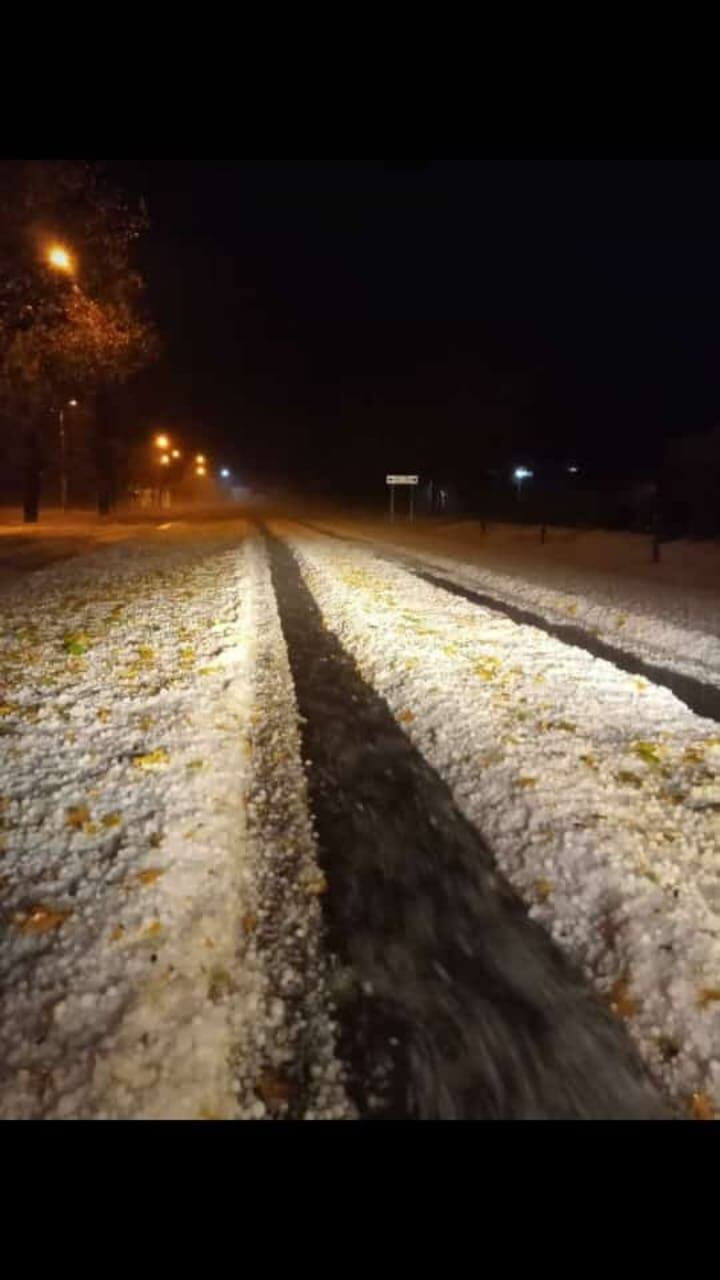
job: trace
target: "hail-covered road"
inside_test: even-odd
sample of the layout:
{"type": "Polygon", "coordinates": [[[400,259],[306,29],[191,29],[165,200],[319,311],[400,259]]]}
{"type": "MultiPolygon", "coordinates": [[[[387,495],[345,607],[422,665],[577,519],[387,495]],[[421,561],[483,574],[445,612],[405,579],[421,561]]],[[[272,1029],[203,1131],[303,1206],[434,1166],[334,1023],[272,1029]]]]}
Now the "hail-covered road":
{"type": "Polygon", "coordinates": [[[720,733],[705,649],[687,670],[649,651],[653,674],[637,674],[640,621],[624,653],[609,653],[580,628],[568,637],[506,584],[496,600],[479,584],[416,548],[411,559],[388,545],[287,519],[169,522],[92,554],[6,580],[0,591],[0,1117],[364,1118],[713,1117],[720,1106],[720,733]]]}

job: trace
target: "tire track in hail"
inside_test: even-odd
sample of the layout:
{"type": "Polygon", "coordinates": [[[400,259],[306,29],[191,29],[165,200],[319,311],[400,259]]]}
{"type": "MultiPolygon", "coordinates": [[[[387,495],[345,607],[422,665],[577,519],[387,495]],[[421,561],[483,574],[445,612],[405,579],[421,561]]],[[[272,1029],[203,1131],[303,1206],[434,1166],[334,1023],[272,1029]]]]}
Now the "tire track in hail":
{"type": "Polygon", "coordinates": [[[328,946],[342,964],[334,982],[340,1033],[338,1048],[347,1065],[349,1090],[361,1115],[398,1118],[658,1118],[668,1114],[648,1079],[626,1031],[539,925],[530,920],[523,904],[498,871],[489,848],[456,807],[449,790],[398,726],[385,701],[362,679],[352,659],[325,624],[293,554],[284,542],[267,532],[272,577],[302,721],[302,744],[322,863],[329,883],[323,902],[328,946]]]}
{"type": "Polygon", "coordinates": [[[628,674],[642,677],[657,685],[668,689],[696,715],[720,722],[720,688],[699,679],[648,661],[597,637],[578,625],[570,623],[554,623],[541,614],[464,585],[431,568],[420,559],[400,552],[395,553],[371,540],[338,533],[311,523],[297,520],[293,522],[330,538],[364,546],[380,559],[398,566],[431,585],[472,603],[505,616],[517,624],[532,626],[565,643],[584,650],[594,657],[608,661],[628,674]]]}

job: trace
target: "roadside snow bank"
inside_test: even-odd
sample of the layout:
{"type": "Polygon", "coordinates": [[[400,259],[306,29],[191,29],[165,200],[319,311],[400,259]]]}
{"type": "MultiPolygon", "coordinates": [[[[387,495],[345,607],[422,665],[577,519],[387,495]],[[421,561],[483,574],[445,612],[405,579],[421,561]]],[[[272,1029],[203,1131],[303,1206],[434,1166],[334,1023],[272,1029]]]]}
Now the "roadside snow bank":
{"type": "Polygon", "coordinates": [[[325,620],[357,662],[362,674],[386,699],[403,728],[452,789],[458,805],[491,844],[500,865],[538,918],[578,962],[626,1021],[650,1069],[682,1110],[705,1118],[720,1110],[720,726],[695,716],[671,694],[532,627],[520,625],[423,582],[365,549],[284,525],[278,530],[290,541],[325,620]]]}

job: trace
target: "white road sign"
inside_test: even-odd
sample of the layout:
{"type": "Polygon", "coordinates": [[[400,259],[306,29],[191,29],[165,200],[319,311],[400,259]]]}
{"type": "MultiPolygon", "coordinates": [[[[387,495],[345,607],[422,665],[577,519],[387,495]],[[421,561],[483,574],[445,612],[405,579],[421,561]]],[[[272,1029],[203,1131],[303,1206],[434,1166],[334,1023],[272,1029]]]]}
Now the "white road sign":
{"type": "Polygon", "coordinates": [[[418,485],[419,481],[419,477],[416,475],[388,475],[386,478],[386,484],[391,485],[418,485]]]}

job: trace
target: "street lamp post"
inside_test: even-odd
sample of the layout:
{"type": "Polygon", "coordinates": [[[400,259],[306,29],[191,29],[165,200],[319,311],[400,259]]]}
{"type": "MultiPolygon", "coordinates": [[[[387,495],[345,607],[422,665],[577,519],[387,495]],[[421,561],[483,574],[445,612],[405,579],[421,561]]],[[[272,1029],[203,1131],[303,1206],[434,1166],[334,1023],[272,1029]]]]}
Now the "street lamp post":
{"type": "Polygon", "coordinates": [[[513,473],[514,482],[515,480],[518,501],[520,501],[522,496],[522,484],[525,479],[532,478],[533,472],[527,468],[523,467],[516,467],[513,473]]]}
{"type": "MultiPolygon", "coordinates": [[[[71,253],[64,245],[57,241],[47,246],[45,253],[46,262],[53,270],[72,278],[75,274],[76,267],[74,259],[71,253]]],[[[68,495],[67,457],[65,422],[65,406],[64,402],[59,412],[60,475],[60,502],[63,512],[67,511],[68,495]]],[[[71,408],[76,406],[77,400],[71,399],[67,403],[71,408]]]]}
{"type": "MultiPolygon", "coordinates": [[[[62,404],[59,413],[60,471],[60,504],[63,512],[67,511],[68,501],[67,449],[66,445],[65,414],[66,404],[62,404]]],[[[68,407],[77,407],[77,400],[71,398],[67,403],[68,407]]]]}

